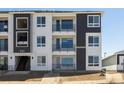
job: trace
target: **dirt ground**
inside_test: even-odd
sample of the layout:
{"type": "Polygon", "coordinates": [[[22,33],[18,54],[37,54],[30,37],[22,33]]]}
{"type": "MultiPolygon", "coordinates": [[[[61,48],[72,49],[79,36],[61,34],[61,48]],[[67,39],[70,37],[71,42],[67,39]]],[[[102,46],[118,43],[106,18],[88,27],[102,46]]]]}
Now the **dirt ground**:
{"type": "Polygon", "coordinates": [[[68,82],[71,81],[88,81],[95,80],[93,81],[98,80],[105,80],[105,76],[100,76],[100,73],[60,73],[60,82],[59,83],[65,82],[68,81],[68,82]]]}
{"type": "Polygon", "coordinates": [[[51,83],[49,82],[54,83],[60,84],[62,83],[72,81],[80,81],[78,82],[83,81],[92,81],[93,79],[93,81],[97,80],[95,81],[100,80],[105,80],[105,76],[100,76],[100,73],[92,73],[94,72],[90,73],[79,73],[71,72],[67,72],[55,73],[57,74],[53,73],[53,74],[49,72],[31,72],[27,74],[10,75],[6,75],[0,76],[0,82],[18,82],[16,83],[20,82],[24,83],[23,82],[31,83],[34,82],[34,83],[38,82],[43,83],[51,83]]]}

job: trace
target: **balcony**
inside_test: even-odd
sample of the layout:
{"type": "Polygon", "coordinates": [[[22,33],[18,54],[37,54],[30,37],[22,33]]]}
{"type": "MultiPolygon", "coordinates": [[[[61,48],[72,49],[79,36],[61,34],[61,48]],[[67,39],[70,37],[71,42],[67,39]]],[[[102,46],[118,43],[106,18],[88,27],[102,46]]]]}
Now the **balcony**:
{"type": "Polygon", "coordinates": [[[67,46],[61,45],[52,45],[53,56],[54,55],[75,55],[76,54],[75,49],[75,45],[70,46],[72,45],[65,45],[67,46]]]}
{"type": "Polygon", "coordinates": [[[59,24],[60,25],[56,24],[54,24],[53,23],[52,28],[53,35],[76,35],[75,30],[75,25],[73,24],[63,24],[65,25],[59,24]]]}
{"type": "Polygon", "coordinates": [[[55,51],[69,51],[67,52],[71,51],[75,51],[75,45],[58,45],[54,44],[56,45],[52,45],[52,50],[55,51]]]}

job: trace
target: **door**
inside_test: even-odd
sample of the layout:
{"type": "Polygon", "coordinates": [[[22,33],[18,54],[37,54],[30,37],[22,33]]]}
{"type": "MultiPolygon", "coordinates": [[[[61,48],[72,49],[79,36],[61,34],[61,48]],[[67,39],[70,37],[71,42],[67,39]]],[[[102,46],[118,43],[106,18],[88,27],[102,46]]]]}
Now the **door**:
{"type": "Polygon", "coordinates": [[[56,20],[56,31],[60,31],[60,20],[56,20]]]}
{"type": "Polygon", "coordinates": [[[56,50],[60,50],[60,45],[61,47],[60,43],[60,39],[58,37],[56,40],[56,50]]]}
{"type": "Polygon", "coordinates": [[[60,69],[60,57],[56,57],[56,63],[55,66],[56,64],[56,69],[60,69]]]}
{"type": "Polygon", "coordinates": [[[30,57],[28,56],[19,56],[15,58],[17,58],[16,60],[17,62],[16,61],[17,66],[16,67],[16,71],[30,71],[30,57]]]}

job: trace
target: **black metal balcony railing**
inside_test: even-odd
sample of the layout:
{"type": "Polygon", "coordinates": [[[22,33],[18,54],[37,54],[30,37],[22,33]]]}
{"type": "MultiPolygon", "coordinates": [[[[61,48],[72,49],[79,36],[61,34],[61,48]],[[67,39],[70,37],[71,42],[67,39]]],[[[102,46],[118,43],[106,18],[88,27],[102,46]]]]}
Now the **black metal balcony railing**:
{"type": "Polygon", "coordinates": [[[54,70],[75,70],[75,66],[77,65],[74,64],[52,64],[53,71],[54,70]]]}
{"type": "Polygon", "coordinates": [[[54,24],[52,26],[52,31],[55,32],[72,32],[73,31],[74,33],[75,29],[75,25],[74,24],[72,25],[68,24],[66,25],[58,24],[60,25],[54,24]]]}
{"type": "Polygon", "coordinates": [[[52,45],[52,51],[75,51],[75,45],[71,46],[70,45],[68,46],[56,45],[52,45]]]}

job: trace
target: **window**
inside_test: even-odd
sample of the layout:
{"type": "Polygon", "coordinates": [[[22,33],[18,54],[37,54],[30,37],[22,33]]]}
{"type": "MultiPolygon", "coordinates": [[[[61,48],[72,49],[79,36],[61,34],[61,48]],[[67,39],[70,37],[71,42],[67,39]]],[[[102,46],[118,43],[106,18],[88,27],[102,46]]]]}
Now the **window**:
{"type": "Polygon", "coordinates": [[[45,27],[46,22],[46,18],[44,17],[37,17],[37,27],[45,27]]]}
{"type": "Polygon", "coordinates": [[[6,20],[0,20],[0,32],[7,32],[8,30],[8,21],[6,20]]]}
{"type": "Polygon", "coordinates": [[[89,36],[88,39],[88,46],[92,47],[93,46],[97,47],[98,45],[99,47],[99,37],[97,36],[89,36]]]}
{"type": "Polygon", "coordinates": [[[46,40],[45,36],[38,36],[37,39],[37,47],[42,47],[40,46],[45,47],[46,45],[46,40]]]}
{"type": "Polygon", "coordinates": [[[100,16],[98,15],[88,15],[87,22],[87,27],[100,27],[100,16]]]}
{"type": "Polygon", "coordinates": [[[8,39],[0,39],[0,51],[8,51],[8,39]]]}
{"type": "Polygon", "coordinates": [[[4,56],[0,56],[0,70],[7,70],[8,66],[8,57],[4,56]]]}
{"type": "Polygon", "coordinates": [[[88,59],[88,66],[99,66],[99,56],[89,56],[88,59]]]}
{"type": "Polygon", "coordinates": [[[62,27],[61,25],[62,29],[68,30],[72,30],[73,28],[73,20],[62,20],[62,27]]]}
{"type": "Polygon", "coordinates": [[[40,66],[46,66],[46,56],[38,56],[37,59],[37,65],[40,66]]]}
{"type": "Polygon", "coordinates": [[[16,39],[17,37],[16,42],[17,48],[19,46],[23,47],[24,45],[24,47],[27,46],[28,46],[28,32],[26,31],[27,32],[21,31],[17,31],[16,34],[16,39]]]}
{"type": "Polygon", "coordinates": [[[62,48],[73,48],[73,39],[71,38],[62,38],[62,48]]]}
{"type": "Polygon", "coordinates": [[[28,18],[26,17],[17,17],[16,20],[16,30],[27,30],[28,28],[28,18]]]}
{"type": "Polygon", "coordinates": [[[69,58],[62,58],[62,66],[71,67],[73,66],[73,58],[71,57],[67,57],[69,58]]]}

